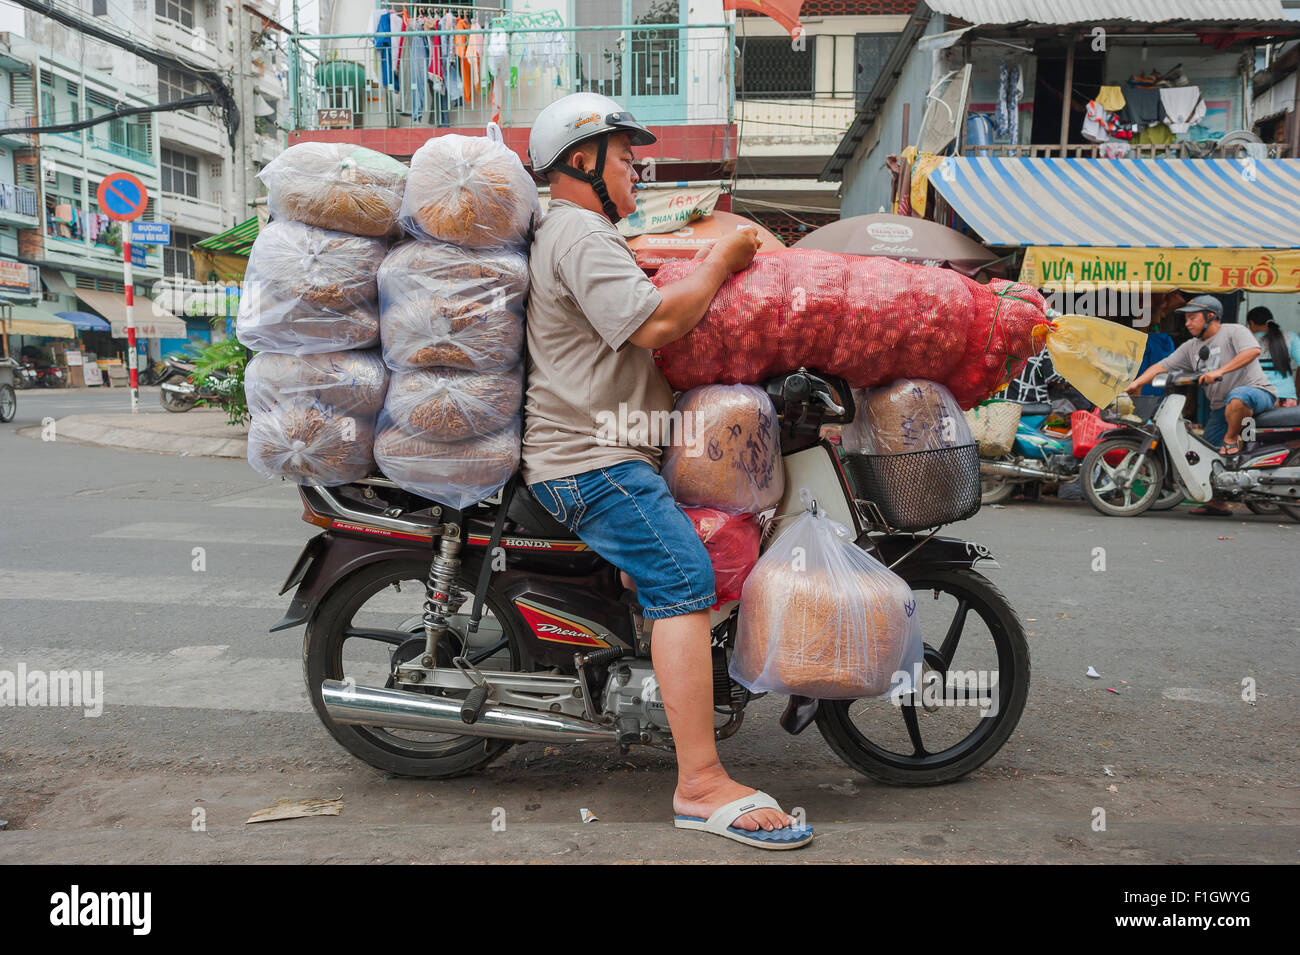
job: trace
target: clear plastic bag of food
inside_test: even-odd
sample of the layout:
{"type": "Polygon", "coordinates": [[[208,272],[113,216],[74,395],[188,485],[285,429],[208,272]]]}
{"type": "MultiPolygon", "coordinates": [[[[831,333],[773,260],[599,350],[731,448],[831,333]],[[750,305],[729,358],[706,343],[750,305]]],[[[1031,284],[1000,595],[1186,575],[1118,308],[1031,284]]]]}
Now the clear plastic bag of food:
{"type": "Polygon", "coordinates": [[[379,271],[380,322],[385,360],[393,370],[448,368],[481,371],[505,370],[521,362],[524,340],[524,298],[529,284],[526,256],[506,249],[466,250],[444,243],[423,240],[404,243],[390,252],[379,271]]]}
{"type": "Polygon", "coordinates": [[[853,421],[842,427],[842,446],[845,451],[878,454],[889,454],[942,449],[971,444],[974,440],[963,412],[947,388],[932,381],[904,378],[879,388],[852,390],[856,413],[853,421]]]}
{"type": "Polygon", "coordinates": [[[500,489],[518,468],[520,457],[520,427],[517,419],[501,431],[456,442],[436,441],[424,434],[413,434],[396,425],[385,412],[381,414],[379,427],[374,446],[374,455],[382,473],[406,490],[455,509],[466,508],[490,496],[500,489]]]}
{"type": "Polygon", "coordinates": [[[535,183],[516,154],[505,145],[487,138],[449,134],[430,138],[413,154],[400,217],[401,226],[411,235],[476,248],[507,246],[521,247],[528,242],[533,221],[540,209],[535,183]]]}
{"type": "Polygon", "coordinates": [[[375,467],[372,452],[375,435],[373,414],[366,415],[320,402],[308,402],[290,399],[253,410],[248,436],[248,461],[253,468],[266,477],[282,477],[299,484],[334,485],[350,483],[371,474],[375,467]]]}
{"type": "Polygon", "coordinates": [[[442,442],[452,443],[500,431],[520,417],[523,394],[522,365],[500,372],[478,372],[444,368],[394,373],[385,404],[388,420],[406,432],[442,442]]]}
{"type": "Polygon", "coordinates": [[[775,692],[821,699],[853,699],[908,692],[914,687],[916,667],[922,662],[923,648],[917,602],[909,585],[856,544],[851,531],[820,513],[810,510],[794,518],[760,558],[743,585],[735,649],[728,669],[732,677],[753,692],[775,692]]]}
{"type": "Polygon", "coordinates": [[[377,344],[379,331],[377,274],[388,247],[384,240],[360,237],[289,221],[276,221],[265,226],[253,246],[243,288],[237,320],[237,334],[242,343],[257,351],[305,354],[371,347],[377,344]]]}
{"type": "Polygon", "coordinates": [[[745,513],[735,514],[709,507],[683,508],[707,550],[713,568],[715,580],[716,610],[726,603],[740,598],[744,582],[758,559],[761,541],[761,532],[755,515],[745,513]]]}
{"type": "Polygon", "coordinates": [[[305,142],[290,146],[273,159],[257,176],[268,188],[268,207],[276,220],[291,220],[322,228],[363,236],[380,237],[393,232],[401,209],[408,171],[404,164],[382,153],[349,143],[305,142]]]}
{"type": "Polygon", "coordinates": [[[709,385],[689,390],[678,399],[670,424],[669,445],[664,449],[661,473],[675,500],[684,506],[707,506],[729,511],[757,514],[776,506],[784,495],[785,486],[780,454],[779,423],[770,397],[759,387],[748,385],[709,385]]]}
{"type": "Polygon", "coordinates": [[[389,373],[377,349],[310,354],[302,356],[262,352],[253,357],[245,371],[245,392],[249,407],[254,413],[282,402],[290,402],[306,408],[318,403],[365,416],[375,416],[383,406],[388,387],[389,373]]]}

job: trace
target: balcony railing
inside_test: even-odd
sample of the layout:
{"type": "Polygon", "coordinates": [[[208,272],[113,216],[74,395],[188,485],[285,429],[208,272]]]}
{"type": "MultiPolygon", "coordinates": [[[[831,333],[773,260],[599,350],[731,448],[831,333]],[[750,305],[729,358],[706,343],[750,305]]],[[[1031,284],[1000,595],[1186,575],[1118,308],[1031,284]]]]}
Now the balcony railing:
{"type": "MultiPolygon", "coordinates": [[[[1005,144],[965,145],[963,155],[976,157],[1061,158],[1222,158],[1243,158],[1248,154],[1243,146],[1229,146],[1227,152],[1221,151],[1214,140],[1202,142],[1178,142],[1166,144],[1128,143],[1128,149],[1116,151],[1113,143],[1101,144],[1067,144],[1063,151],[1060,144],[1005,144]]],[[[1286,144],[1260,144],[1260,151],[1266,155],[1257,158],[1289,158],[1290,152],[1286,144]]]]}
{"type": "Polygon", "coordinates": [[[143,151],[123,143],[100,137],[93,137],[92,143],[95,147],[138,162],[152,165],[155,161],[151,153],[143,151]]]}
{"type": "MultiPolygon", "coordinates": [[[[0,101],[0,128],[14,126],[35,126],[35,119],[31,111],[7,102],[0,101]]],[[[9,137],[29,143],[34,141],[32,134],[22,133],[9,133],[9,137]]]]}
{"type": "Polygon", "coordinates": [[[10,212],[35,217],[37,216],[37,194],[35,190],[24,186],[7,183],[0,183],[0,209],[10,212]]]}
{"type": "Polygon", "coordinates": [[[301,130],[343,127],[476,127],[498,115],[502,124],[527,125],[548,104],[574,91],[595,91],[618,100],[644,124],[725,123],[731,121],[734,70],[731,26],[725,25],[636,24],[605,27],[434,31],[357,35],[293,35],[288,43],[289,87],[292,127],[301,130]],[[442,60],[442,77],[432,73],[421,39],[453,51],[449,64],[442,60]],[[468,54],[481,48],[481,55],[454,56],[458,40],[468,54]]]}

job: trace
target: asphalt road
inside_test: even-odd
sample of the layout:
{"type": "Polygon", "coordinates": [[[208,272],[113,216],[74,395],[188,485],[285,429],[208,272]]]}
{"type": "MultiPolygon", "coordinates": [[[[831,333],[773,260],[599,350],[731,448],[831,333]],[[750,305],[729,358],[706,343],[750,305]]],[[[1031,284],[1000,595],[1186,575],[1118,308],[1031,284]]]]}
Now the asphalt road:
{"type": "MultiPolygon", "coordinates": [[[[97,717],[68,707],[0,707],[0,862],[756,860],[757,851],[670,827],[672,758],[656,751],[520,744],[478,774],[446,783],[390,779],[357,762],[327,735],[307,706],[300,673],[301,630],[267,634],[288,602],[275,593],[312,529],[301,522],[295,489],[261,479],[242,462],[141,453],[40,440],[15,433],[50,416],[121,407],[128,393],[20,392],[18,420],[0,427],[0,671],[71,668],[104,671],[104,706],[97,717]],[[343,814],[246,826],[248,816],[282,798],[342,797],[343,814]],[[581,824],[581,807],[600,820],[581,824]]],[[[1101,518],[1084,503],[1047,501],[986,510],[950,533],[987,544],[1002,565],[987,572],[1026,620],[1033,665],[1029,702],[1015,735],[991,761],[962,782],[923,790],[875,785],[839,762],[814,729],[792,738],[775,724],[784,700],[761,699],[720,753],[734,775],[803,810],[820,835],[808,850],[762,855],[761,862],[874,861],[1297,862],[1297,686],[1300,591],[1295,585],[1300,526],[1247,515],[1235,520],[1197,520],[1181,510],[1126,520],[1101,518]]]]}

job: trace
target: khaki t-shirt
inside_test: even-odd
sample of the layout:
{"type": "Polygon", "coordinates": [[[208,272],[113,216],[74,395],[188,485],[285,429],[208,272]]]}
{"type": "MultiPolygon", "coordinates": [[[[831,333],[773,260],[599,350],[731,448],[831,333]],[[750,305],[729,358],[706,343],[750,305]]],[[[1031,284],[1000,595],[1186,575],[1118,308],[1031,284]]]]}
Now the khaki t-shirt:
{"type": "MultiPolygon", "coordinates": [[[[1224,323],[1217,334],[1205,342],[1195,337],[1185,342],[1166,358],[1158,362],[1168,370],[1174,371],[1203,373],[1217,369],[1228,363],[1240,352],[1261,347],[1253,334],[1244,326],[1224,323]],[[1209,347],[1209,355],[1203,362],[1199,357],[1199,350],[1204,345],[1209,347]]],[[[1204,386],[1211,408],[1216,410],[1225,406],[1228,393],[1236,387],[1249,386],[1260,388],[1276,396],[1276,389],[1268,380],[1257,358],[1247,364],[1224,375],[1221,379],[1204,386]]]]}
{"type": "Polygon", "coordinates": [[[526,483],[550,480],[628,461],[643,460],[658,469],[660,454],[655,429],[643,426],[649,420],[665,420],[673,405],[671,389],[654,363],[650,351],[626,341],[660,305],[661,294],[636,264],[635,255],[617,229],[602,215],[565,200],[552,200],[536,231],[529,256],[530,294],[527,310],[528,382],[525,404],[522,469],[526,483]]]}

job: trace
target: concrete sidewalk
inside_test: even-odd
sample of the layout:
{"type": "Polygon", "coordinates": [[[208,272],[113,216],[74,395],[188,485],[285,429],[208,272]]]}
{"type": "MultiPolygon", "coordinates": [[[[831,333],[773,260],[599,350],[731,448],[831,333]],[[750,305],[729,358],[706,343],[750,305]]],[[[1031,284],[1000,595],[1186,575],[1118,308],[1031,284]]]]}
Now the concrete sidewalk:
{"type": "MultiPolygon", "coordinates": [[[[163,453],[243,459],[247,457],[247,426],[229,426],[224,410],[209,408],[195,408],[182,413],[127,412],[67,415],[56,419],[54,424],[56,439],[65,439],[97,445],[163,453]]],[[[44,429],[39,426],[20,429],[19,434],[40,439],[44,429]]]]}

